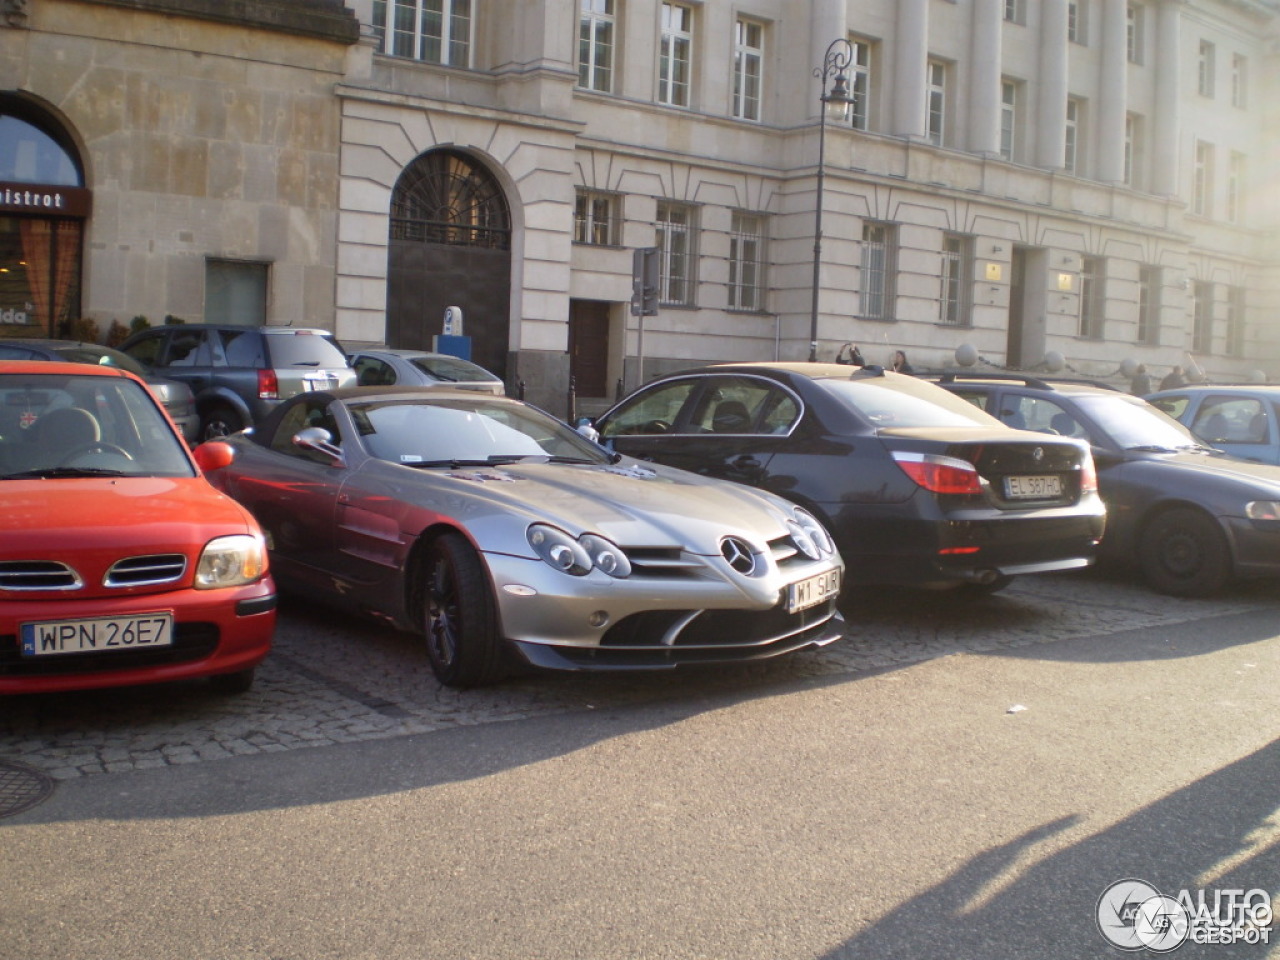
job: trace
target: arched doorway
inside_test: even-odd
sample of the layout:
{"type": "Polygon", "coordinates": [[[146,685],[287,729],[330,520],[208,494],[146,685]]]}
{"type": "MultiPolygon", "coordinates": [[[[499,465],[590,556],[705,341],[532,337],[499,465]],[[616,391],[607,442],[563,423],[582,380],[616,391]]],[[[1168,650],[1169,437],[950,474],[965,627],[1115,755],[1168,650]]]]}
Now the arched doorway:
{"type": "Polygon", "coordinates": [[[84,186],[83,166],[73,140],[56,120],[26,98],[0,91],[0,336],[71,336],[71,324],[80,317],[83,224],[90,211],[90,193],[84,186]]]}
{"type": "Polygon", "coordinates": [[[453,149],[437,149],[422,155],[407,167],[395,185],[391,202],[387,302],[387,342],[397,348],[431,349],[433,335],[441,333],[445,308],[452,305],[463,308],[465,335],[471,338],[472,359],[501,377],[506,377],[510,327],[511,221],[509,206],[496,178],[473,157],[453,149]]]}

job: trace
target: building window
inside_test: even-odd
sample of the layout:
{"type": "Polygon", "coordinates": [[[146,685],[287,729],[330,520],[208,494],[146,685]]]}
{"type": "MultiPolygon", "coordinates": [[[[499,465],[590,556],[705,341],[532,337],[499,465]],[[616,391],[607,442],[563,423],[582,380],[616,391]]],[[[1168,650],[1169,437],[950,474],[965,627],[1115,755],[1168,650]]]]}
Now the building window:
{"type": "Polygon", "coordinates": [[[658,204],[656,230],[660,261],[659,302],[670,305],[692,306],[694,302],[695,212],[693,207],[683,204],[663,202],[658,204]]]}
{"type": "Polygon", "coordinates": [[[1215,93],[1215,66],[1216,54],[1214,44],[1207,41],[1201,40],[1199,44],[1198,67],[1198,92],[1202,97],[1213,98],[1215,93]]]}
{"type": "Polygon", "coordinates": [[[739,119],[757,121],[761,119],[761,104],[764,28],[760,23],[748,20],[738,19],[734,30],[736,35],[732,99],[732,115],[739,119]]]}
{"type": "Polygon", "coordinates": [[[471,0],[373,0],[373,26],[382,52],[391,55],[451,66],[469,67],[470,57],[472,20],[471,0]]]}
{"type": "Polygon", "coordinates": [[[207,323],[252,326],[264,325],[267,321],[268,280],[269,265],[261,262],[207,259],[206,268],[204,318],[207,323]]]}
{"type": "Polygon", "coordinates": [[[1079,135],[1082,119],[1083,108],[1080,100],[1073,98],[1068,98],[1066,106],[1066,119],[1064,165],[1065,171],[1072,174],[1079,174],[1079,135]]]}
{"type": "Polygon", "coordinates": [[[1200,354],[1211,354],[1213,339],[1213,317],[1214,285],[1206,282],[1196,282],[1193,286],[1193,350],[1200,354]]]}
{"type": "Polygon", "coordinates": [[[1087,4],[1080,2],[1068,2],[1068,38],[1070,42],[1087,45],[1087,27],[1085,16],[1087,4]]]}
{"type": "Polygon", "coordinates": [[[1240,54],[1234,54],[1232,60],[1232,106],[1243,110],[1247,107],[1248,91],[1248,58],[1240,54]]]}
{"type": "Polygon", "coordinates": [[[860,130],[869,130],[871,121],[871,85],[872,53],[871,44],[861,40],[851,40],[851,60],[849,68],[849,87],[851,100],[849,118],[852,128],[860,130]]]}
{"type": "Polygon", "coordinates": [[[1130,63],[1139,65],[1143,63],[1144,33],[1144,20],[1145,10],[1142,4],[1136,3],[1128,3],[1126,10],[1126,42],[1127,58],[1130,63]]]}
{"type": "Polygon", "coordinates": [[[1245,357],[1245,300],[1246,288],[1242,286],[1233,286],[1228,289],[1227,314],[1227,348],[1228,354],[1234,357],[1245,357]]]}
{"type": "Polygon", "coordinates": [[[1247,170],[1246,155],[1233,151],[1230,156],[1227,180],[1226,213],[1228,222],[1240,224],[1244,208],[1247,170]]]}
{"type": "Polygon", "coordinates": [[[1025,0],[1004,0],[1004,20],[1012,23],[1021,24],[1025,24],[1025,0]]]}
{"type": "Polygon", "coordinates": [[[763,216],[734,210],[731,221],[729,270],[728,308],[732,310],[758,311],[763,309],[765,220],[763,216]]]}
{"type": "Polygon", "coordinates": [[[1143,132],[1142,117],[1135,114],[1127,114],[1125,124],[1124,163],[1124,183],[1131,187],[1140,187],[1143,147],[1143,132]]]}
{"type": "Polygon", "coordinates": [[[972,287],[973,241],[971,237],[948,233],[943,236],[941,275],[940,322],[947,325],[966,326],[971,323],[969,293],[972,287]]]}
{"type": "Polygon", "coordinates": [[[863,224],[861,262],[860,315],[864,318],[887,321],[892,320],[896,265],[895,233],[894,226],[888,223],[867,221],[863,224]]]}
{"type": "Polygon", "coordinates": [[[1162,275],[1160,268],[1151,266],[1140,266],[1139,272],[1137,334],[1136,341],[1143,344],[1159,344],[1159,319],[1161,303],[1162,275]]]}
{"type": "Polygon", "coordinates": [[[1213,215],[1212,202],[1214,169],[1214,150],[1213,145],[1198,140],[1195,147],[1195,153],[1193,173],[1192,212],[1198,216],[1209,217],[1213,215]]]}
{"type": "Polygon", "coordinates": [[[661,30],[658,102],[674,106],[688,107],[690,100],[693,12],[691,7],[673,3],[663,3],[661,10],[661,30]]]}
{"type": "Polygon", "coordinates": [[[944,63],[937,61],[929,61],[927,67],[927,102],[926,135],[929,142],[939,146],[943,144],[946,132],[946,119],[947,69],[944,63]]]}
{"type": "Polygon", "coordinates": [[[579,188],[575,200],[575,242],[594,245],[619,246],[621,221],[620,210],[621,198],[616,194],[587,190],[579,188]]]}
{"type": "Polygon", "coordinates": [[[1010,80],[1001,82],[1000,144],[1000,157],[1007,161],[1015,160],[1018,85],[1010,80]]]}
{"type": "Polygon", "coordinates": [[[1105,284],[1104,261],[1097,257],[1083,257],[1081,271],[1079,337],[1099,340],[1104,338],[1105,304],[1105,284]]]}
{"type": "Polygon", "coordinates": [[[581,0],[581,8],[579,38],[579,86],[584,89],[607,93],[612,91],[616,23],[614,0],[581,0]]]}

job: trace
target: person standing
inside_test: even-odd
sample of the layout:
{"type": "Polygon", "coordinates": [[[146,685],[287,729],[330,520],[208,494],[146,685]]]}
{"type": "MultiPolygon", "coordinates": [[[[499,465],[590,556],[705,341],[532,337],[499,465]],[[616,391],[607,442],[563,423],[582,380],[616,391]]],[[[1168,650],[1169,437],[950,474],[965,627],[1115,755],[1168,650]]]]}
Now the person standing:
{"type": "Polygon", "coordinates": [[[847,365],[864,366],[865,362],[859,348],[856,344],[850,342],[843,345],[838,352],[835,362],[839,364],[847,365]]]}
{"type": "Polygon", "coordinates": [[[1130,389],[1131,394],[1139,397],[1144,396],[1152,392],[1151,381],[1146,369],[1145,364],[1139,363],[1131,380],[1130,389]]]}
{"type": "Polygon", "coordinates": [[[1159,386],[1161,390],[1177,389],[1186,385],[1186,382],[1182,365],[1175,365],[1172,369],[1160,382],[1159,386]]]}

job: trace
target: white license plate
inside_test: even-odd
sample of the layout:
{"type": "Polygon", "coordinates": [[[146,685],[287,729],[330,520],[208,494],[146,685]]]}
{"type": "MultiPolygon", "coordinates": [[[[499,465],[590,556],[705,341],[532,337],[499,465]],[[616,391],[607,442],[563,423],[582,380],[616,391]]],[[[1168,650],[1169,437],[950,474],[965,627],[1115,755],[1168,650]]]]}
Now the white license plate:
{"type": "Polygon", "coordinates": [[[38,656],[122,650],[168,646],[173,644],[173,614],[168,611],[128,617],[83,619],[25,623],[21,627],[21,651],[24,656],[38,656]]]}
{"type": "Polygon", "coordinates": [[[1006,497],[1010,499],[1053,499],[1061,496],[1061,478],[1056,475],[1043,475],[1041,476],[1011,476],[1005,478],[1006,497]]]}
{"type": "Polygon", "coordinates": [[[787,585],[787,613],[794,613],[823,603],[840,593],[840,570],[833,570],[787,585]]]}

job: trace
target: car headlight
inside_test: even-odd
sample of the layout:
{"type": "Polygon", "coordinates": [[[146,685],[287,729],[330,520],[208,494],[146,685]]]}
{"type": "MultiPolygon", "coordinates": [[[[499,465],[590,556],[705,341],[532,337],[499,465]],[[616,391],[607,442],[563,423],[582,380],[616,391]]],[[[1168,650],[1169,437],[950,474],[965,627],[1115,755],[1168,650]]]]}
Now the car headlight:
{"type": "Polygon", "coordinates": [[[805,510],[797,508],[794,512],[794,519],[787,524],[790,535],[802,552],[811,559],[816,560],[834,553],[834,544],[828,532],[814,516],[805,510]]]}
{"type": "Polygon", "coordinates": [[[1271,521],[1280,521],[1280,501],[1255,501],[1246,504],[1245,511],[1247,517],[1252,520],[1271,521]]]}
{"type": "Polygon", "coordinates": [[[592,534],[584,534],[578,542],[588,552],[595,567],[614,578],[625,578],[632,572],[629,560],[620,547],[605,538],[592,534]]]}
{"type": "Polygon", "coordinates": [[[200,556],[195,573],[194,583],[195,589],[209,589],[233,587],[255,582],[265,574],[267,567],[265,544],[260,538],[250,535],[233,535],[214,539],[206,545],[200,556]]]}
{"type": "Polygon", "coordinates": [[[594,568],[614,577],[621,578],[630,575],[631,569],[629,561],[621,549],[610,541],[595,534],[584,534],[579,540],[562,530],[545,524],[534,524],[528,528],[527,538],[530,545],[542,560],[560,571],[575,576],[585,576],[594,568]]]}

